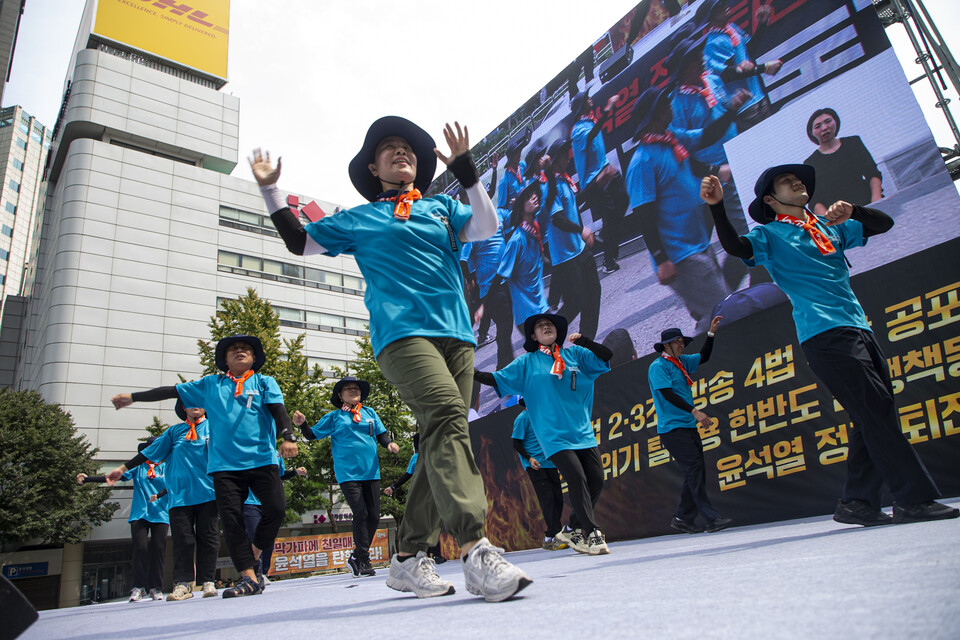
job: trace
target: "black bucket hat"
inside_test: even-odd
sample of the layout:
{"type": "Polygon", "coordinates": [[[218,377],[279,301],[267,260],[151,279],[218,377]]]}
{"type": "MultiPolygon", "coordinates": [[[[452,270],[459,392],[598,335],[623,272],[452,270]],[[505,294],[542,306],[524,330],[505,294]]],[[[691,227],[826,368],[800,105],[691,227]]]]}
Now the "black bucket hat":
{"type": "Polygon", "coordinates": [[[712,14],[720,8],[729,5],[729,0],[705,0],[702,5],[698,9],[694,18],[696,22],[706,22],[712,14]]]}
{"type": "Polygon", "coordinates": [[[536,193],[542,200],[542,189],[540,181],[534,180],[527,185],[514,200],[513,207],[510,219],[510,227],[519,227],[522,221],[523,214],[524,202],[529,198],[532,193],[536,193]]]}
{"type": "Polygon", "coordinates": [[[649,124],[657,110],[666,102],[669,101],[670,94],[666,87],[649,87],[640,96],[635,103],[631,117],[635,124],[633,138],[634,142],[639,140],[643,131],[649,124]]]}
{"type": "Polygon", "coordinates": [[[332,404],[336,406],[341,404],[340,394],[344,386],[348,383],[355,383],[360,387],[361,397],[360,402],[363,403],[369,395],[370,389],[370,384],[366,381],[358,379],[352,376],[346,376],[337,382],[332,391],[330,400],[332,404]]]}
{"type": "Polygon", "coordinates": [[[763,202],[763,198],[770,193],[773,181],[777,176],[787,173],[795,174],[805,186],[808,195],[812,200],[815,184],[815,171],[812,166],[804,164],[786,164],[771,167],[764,171],[757,180],[754,190],[756,198],[748,205],[748,212],[752,219],[761,224],[767,224],[775,219],[775,214],[771,208],[763,202]]]}
{"type": "Polygon", "coordinates": [[[409,144],[417,160],[417,170],[414,187],[425,193],[433,179],[436,169],[437,157],[434,151],[436,144],[433,138],[423,129],[407,119],[397,116],[386,116],[377,120],[369,127],[362,146],[356,156],[350,161],[348,169],[350,180],[361,195],[370,202],[374,201],[383,190],[380,180],[369,172],[369,164],[373,163],[376,149],[382,139],[392,136],[402,137],[409,144]]]}
{"type": "Polygon", "coordinates": [[[810,140],[816,145],[820,144],[819,140],[813,135],[813,125],[815,120],[822,115],[829,115],[836,121],[836,127],[835,136],[839,134],[840,124],[840,119],[837,113],[833,108],[825,108],[817,109],[809,118],[806,127],[806,132],[810,140]]]}
{"type": "Polygon", "coordinates": [[[252,346],[254,353],[254,363],[252,368],[256,373],[265,363],[265,353],[260,339],[254,336],[244,335],[234,335],[222,339],[217,343],[215,354],[215,365],[222,371],[226,372],[228,369],[225,358],[227,349],[233,344],[237,342],[246,342],[252,346]]]}
{"type": "Polygon", "coordinates": [[[137,450],[138,448],[138,453],[141,453],[155,441],[159,436],[150,436],[145,441],[138,443],[137,450]]]}
{"type": "Polygon", "coordinates": [[[571,112],[574,117],[579,117],[586,107],[586,103],[589,96],[588,91],[580,91],[570,99],[570,106],[571,112]]]}
{"type": "Polygon", "coordinates": [[[656,352],[664,352],[664,345],[680,337],[683,337],[685,346],[690,344],[695,338],[684,336],[680,328],[669,328],[661,332],[660,342],[654,343],[654,348],[656,352]]]}
{"type": "Polygon", "coordinates": [[[547,149],[546,143],[542,139],[538,139],[531,144],[524,158],[524,161],[526,165],[526,175],[528,176],[533,175],[534,171],[533,167],[542,156],[546,153],[547,149]]]}
{"type": "Polygon", "coordinates": [[[184,405],[182,399],[178,398],[175,407],[175,413],[181,420],[186,421],[187,417],[184,405]]]}
{"type": "MultiPolygon", "coordinates": [[[[551,162],[555,162],[564,154],[568,152],[571,143],[569,139],[562,137],[550,144],[547,151],[547,155],[551,158],[551,162]]],[[[568,154],[564,159],[569,160],[568,154]]]]}
{"type": "Polygon", "coordinates": [[[532,336],[535,324],[541,319],[546,319],[552,322],[557,330],[557,335],[556,344],[562,347],[567,335],[568,324],[568,320],[562,316],[554,314],[542,313],[528,317],[524,322],[524,331],[525,341],[523,347],[528,352],[536,352],[540,345],[532,336]]]}
{"type": "Polygon", "coordinates": [[[704,44],[704,39],[695,37],[691,37],[677,42],[667,61],[667,67],[671,75],[675,80],[680,71],[689,59],[695,56],[702,59],[700,51],[704,44]]]}

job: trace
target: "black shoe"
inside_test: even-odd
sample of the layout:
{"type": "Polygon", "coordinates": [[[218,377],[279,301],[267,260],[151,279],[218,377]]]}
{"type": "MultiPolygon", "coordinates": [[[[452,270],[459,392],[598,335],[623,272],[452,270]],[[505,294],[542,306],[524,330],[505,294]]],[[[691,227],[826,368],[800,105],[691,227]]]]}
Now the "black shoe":
{"type": "Polygon", "coordinates": [[[367,560],[360,561],[360,573],[365,576],[375,576],[376,572],[373,568],[368,558],[367,560]]]}
{"type": "Polygon", "coordinates": [[[898,524],[950,519],[960,517],[960,510],[931,500],[924,502],[903,506],[894,503],[893,508],[893,522],[898,524]]]}
{"type": "Polygon", "coordinates": [[[670,527],[675,530],[686,533],[693,534],[704,532],[704,528],[692,521],[683,520],[678,517],[674,517],[671,522],[670,527]]]}
{"type": "Polygon", "coordinates": [[[447,562],[447,559],[445,558],[441,555],[434,555],[436,556],[432,556],[432,558],[434,562],[434,564],[438,565],[447,562]]]}
{"type": "Polygon", "coordinates": [[[848,502],[838,501],[833,520],[840,523],[867,526],[874,526],[892,524],[895,520],[881,510],[873,508],[868,502],[861,500],[855,499],[848,502]]]}
{"type": "Polygon", "coordinates": [[[619,264],[615,261],[608,262],[604,262],[602,268],[603,272],[608,274],[613,273],[617,271],[621,268],[619,264]]]}
{"type": "Polygon", "coordinates": [[[485,336],[478,337],[477,342],[477,348],[481,348],[494,342],[496,338],[496,336],[485,335],[485,336]]]}
{"type": "Polygon", "coordinates": [[[222,598],[230,598],[262,594],[262,586],[256,581],[244,576],[242,580],[234,586],[223,590],[222,594],[222,598]]]}
{"type": "Polygon", "coordinates": [[[719,515],[714,519],[706,524],[705,530],[710,533],[719,531],[727,528],[732,525],[733,521],[731,518],[721,515],[719,515]]]}
{"type": "Polygon", "coordinates": [[[354,576],[359,576],[361,572],[361,564],[359,560],[352,554],[347,558],[347,563],[352,572],[354,576]]]}

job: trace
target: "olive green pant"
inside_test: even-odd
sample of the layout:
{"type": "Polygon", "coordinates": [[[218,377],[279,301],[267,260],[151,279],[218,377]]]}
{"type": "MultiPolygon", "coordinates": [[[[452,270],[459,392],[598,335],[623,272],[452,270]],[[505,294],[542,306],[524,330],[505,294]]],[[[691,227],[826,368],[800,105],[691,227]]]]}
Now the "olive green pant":
{"type": "Polygon", "coordinates": [[[376,358],[386,379],[397,388],[403,400],[412,410],[420,426],[419,457],[409,488],[404,516],[398,531],[398,549],[400,553],[414,554],[438,543],[441,522],[460,545],[483,537],[483,526],[486,514],[486,499],[482,478],[474,458],[470,440],[467,413],[473,383],[474,345],[452,338],[409,337],[390,343],[376,358]]]}

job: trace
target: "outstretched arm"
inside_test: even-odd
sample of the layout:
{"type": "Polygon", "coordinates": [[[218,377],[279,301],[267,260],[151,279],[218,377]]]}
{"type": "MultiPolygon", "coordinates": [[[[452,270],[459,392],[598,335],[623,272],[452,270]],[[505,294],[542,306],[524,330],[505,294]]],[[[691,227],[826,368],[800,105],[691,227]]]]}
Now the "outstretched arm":
{"type": "Polygon", "coordinates": [[[479,180],[479,175],[470,153],[468,129],[454,122],[455,130],[448,122],[445,126],[444,133],[446,141],[450,148],[450,156],[445,155],[438,149],[434,149],[437,156],[447,167],[467,192],[471,205],[472,215],[460,231],[459,238],[461,242],[469,242],[483,240],[492,236],[497,231],[499,220],[494,206],[479,180]]]}
{"type": "Polygon", "coordinates": [[[701,198],[709,205],[711,214],[714,220],[717,234],[723,248],[728,254],[744,259],[753,259],[753,249],[750,241],[743,236],[739,236],[727,217],[723,202],[723,190],[719,178],[715,176],[705,176],[701,183],[701,198]]]}

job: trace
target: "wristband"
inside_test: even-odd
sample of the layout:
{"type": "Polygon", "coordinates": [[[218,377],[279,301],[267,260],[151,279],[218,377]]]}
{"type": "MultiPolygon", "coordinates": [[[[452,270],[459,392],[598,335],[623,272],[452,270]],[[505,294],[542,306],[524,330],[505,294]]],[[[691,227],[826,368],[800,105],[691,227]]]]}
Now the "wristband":
{"type": "Polygon", "coordinates": [[[456,157],[448,166],[449,170],[466,190],[476,184],[479,180],[479,176],[471,155],[468,151],[456,157]]]}
{"type": "Polygon", "coordinates": [[[708,331],[706,335],[711,338],[715,336],[715,334],[714,332],[710,332],[708,331]]]}

